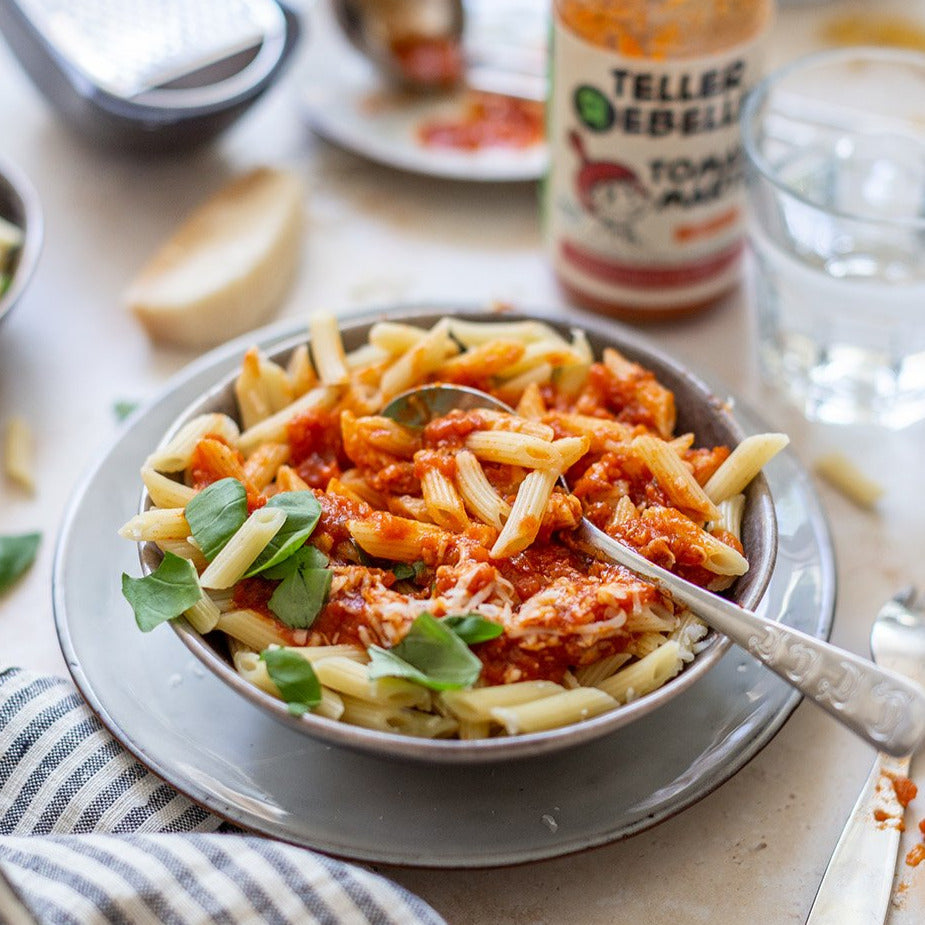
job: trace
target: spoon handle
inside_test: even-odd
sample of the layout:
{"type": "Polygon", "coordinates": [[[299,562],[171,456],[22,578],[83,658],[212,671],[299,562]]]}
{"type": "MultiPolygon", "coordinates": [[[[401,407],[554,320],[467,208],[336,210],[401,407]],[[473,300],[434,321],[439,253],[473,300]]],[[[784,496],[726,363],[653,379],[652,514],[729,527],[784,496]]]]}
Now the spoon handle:
{"type": "Polygon", "coordinates": [[[585,522],[574,534],[580,545],[592,547],[612,559],[660,585],[675,600],[703,619],[708,625],[725,635],[880,751],[898,757],[914,752],[925,738],[925,690],[919,684],[827,642],[754,613],[672,574],[585,522]]]}
{"type": "Polygon", "coordinates": [[[834,850],[805,925],[824,925],[835,922],[862,925],[881,925],[885,921],[893,887],[903,811],[892,783],[892,778],[906,776],[909,764],[908,758],[892,760],[879,754],[834,850]],[[877,811],[884,817],[878,821],[877,811]]]}

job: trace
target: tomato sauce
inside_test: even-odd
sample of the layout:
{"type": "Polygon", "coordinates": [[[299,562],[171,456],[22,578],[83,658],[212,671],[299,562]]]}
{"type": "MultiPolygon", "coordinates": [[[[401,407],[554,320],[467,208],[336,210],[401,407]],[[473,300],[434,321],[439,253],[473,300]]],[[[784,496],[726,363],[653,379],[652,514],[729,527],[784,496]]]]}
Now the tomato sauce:
{"type": "Polygon", "coordinates": [[[466,95],[461,113],[454,117],[435,118],[422,123],[418,130],[419,140],[425,147],[475,151],[494,147],[524,149],[540,143],[544,137],[544,108],[541,102],[500,94],[470,90],[466,95]]]}
{"type": "Polygon", "coordinates": [[[390,46],[393,58],[403,76],[412,84],[434,87],[450,87],[459,82],[463,73],[463,57],[459,41],[448,37],[433,37],[417,35],[407,35],[392,41],[390,46]]]}
{"type": "Polygon", "coordinates": [[[628,636],[615,636],[597,643],[593,646],[583,646],[575,637],[565,636],[553,640],[542,648],[531,650],[520,645],[518,641],[503,635],[493,640],[473,646],[473,650],[483,664],[482,678],[489,684],[499,684],[530,680],[549,680],[559,683],[568,670],[623,651],[628,641],[628,636]]]}
{"type": "Polygon", "coordinates": [[[656,429],[658,424],[650,404],[644,401],[644,393],[640,386],[649,381],[655,384],[655,377],[651,372],[640,369],[637,374],[619,378],[610,368],[603,364],[596,363],[591,366],[586,386],[577,403],[577,410],[581,413],[603,416],[602,411],[611,413],[618,421],[631,424],[641,424],[649,428],[656,429]]]}
{"type": "Polygon", "coordinates": [[[422,450],[415,455],[414,464],[414,474],[417,479],[421,480],[428,471],[437,471],[441,473],[447,478],[453,480],[456,475],[456,463],[453,455],[446,451],[422,450]]]}
{"type": "Polygon", "coordinates": [[[368,624],[366,603],[362,595],[356,592],[350,592],[328,602],[310,627],[313,637],[321,640],[321,644],[344,644],[365,645],[361,632],[368,624]]]}
{"type": "Polygon", "coordinates": [[[291,451],[291,465],[299,475],[310,487],[323,490],[331,479],[342,475],[341,459],[343,454],[339,417],[326,410],[310,409],[296,417],[287,425],[287,438],[291,451]]]}
{"type": "Polygon", "coordinates": [[[905,808],[917,796],[917,787],[915,783],[907,777],[903,776],[893,776],[892,779],[893,788],[900,805],[905,808]]]}
{"type": "Polygon", "coordinates": [[[484,418],[476,411],[465,412],[456,410],[442,417],[430,421],[423,430],[422,439],[422,445],[429,448],[451,450],[457,450],[463,447],[466,437],[474,432],[485,428],[484,418]]]}

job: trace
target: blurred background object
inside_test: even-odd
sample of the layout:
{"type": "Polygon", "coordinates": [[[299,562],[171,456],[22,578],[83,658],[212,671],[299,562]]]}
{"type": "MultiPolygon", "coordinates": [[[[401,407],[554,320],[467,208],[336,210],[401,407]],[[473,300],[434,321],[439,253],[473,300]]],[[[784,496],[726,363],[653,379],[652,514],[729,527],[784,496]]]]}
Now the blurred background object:
{"type": "Polygon", "coordinates": [[[925,54],[907,50],[848,47],[803,57],[771,75],[750,97],[743,114],[743,134],[749,174],[750,240],[756,258],[755,299],[759,333],[759,357],[766,378],[787,393],[812,420],[903,427],[925,417],[925,327],[921,318],[925,295],[925,137],[920,100],[925,89],[925,54]]]}
{"type": "Polygon", "coordinates": [[[30,280],[41,250],[43,238],[43,215],[38,195],[29,179],[13,164],[0,157],[0,322],[18,301],[30,280]]]}
{"type": "Polygon", "coordinates": [[[549,255],[560,284],[571,301],[593,310],[638,321],[665,320],[718,304],[739,283],[744,236],[744,188],[738,115],[746,93],[763,73],[765,40],[773,19],[774,0],[572,0],[554,0],[550,100],[547,113],[550,164],[544,211],[549,255]]]}
{"type": "Polygon", "coordinates": [[[81,134],[116,147],[149,151],[190,146],[210,139],[240,116],[276,79],[299,39],[300,25],[296,13],[274,0],[99,0],[0,0],[0,31],[34,83],[70,126],[81,134]]]}
{"type": "Polygon", "coordinates": [[[463,66],[461,43],[464,17],[462,0],[332,0],[336,18],[350,42],[376,65],[387,79],[406,89],[424,91],[444,89],[457,85],[462,78],[463,66]]]}

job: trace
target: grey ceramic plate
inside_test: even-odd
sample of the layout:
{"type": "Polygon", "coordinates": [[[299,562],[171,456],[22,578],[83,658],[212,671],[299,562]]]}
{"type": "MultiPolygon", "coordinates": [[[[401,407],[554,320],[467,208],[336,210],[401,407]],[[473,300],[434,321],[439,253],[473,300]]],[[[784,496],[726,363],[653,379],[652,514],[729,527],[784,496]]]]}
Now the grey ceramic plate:
{"type": "MultiPolygon", "coordinates": [[[[711,632],[693,663],[666,685],[622,707],[578,724],[538,733],[468,741],[417,738],[361,728],[310,714],[294,718],[283,703],[245,681],[232,667],[221,632],[202,637],[183,619],[172,624],[193,654],[239,694],[294,729],[330,742],[375,754],[442,762],[485,762],[532,756],[575,746],[633,722],[682,693],[717,662],[729,644],[726,638],[711,632]]],[[[610,344],[653,371],[659,380],[674,392],[678,411],[678,433],[694,432],[700,445],[736,445],[744,435],[736,419],[702,380],[631,332],[595,317],[580,319],[596,357],[610,344]]],[[[749,486],[743,525],[743,541],[750,564],[749,572],[728,592],[740,604],[753,609],[769,582],[776,551],[776,526],[772,500],[765,479],[758,478],[749,486]]],[[[196,415],[217,411],[237,416],[233,385],[237,370],[218,382],[183,412],[168,433],[168,437],[196,415]]],[[[388,311],[390,320],[414,322],[428,328],[447,312],[397,307],[388,311]]],[[[349,351],[367,342],[370,319],[361,318],[341,323],[345,346],[349,351]]],[[[557,327],[568,338],[570,327],[548,312],[519,313],[504,312],[503,321],[539,317],[557,327]]],[[[293,348],[306,341],[304,332],[266,352],[284,367],[293,348]]],[[[452,315],[470,320],[499,320],[499,314],[467,307],[453,306],[452,315]]],[[[155,546],[145,548],[142,563],[146,571],[155,569],[162,556],[155,546]]]]}
{"type": "MultiPolygon", "coordinates": [[[[158,400],[135,413],[114,445],[84,480],[69,508],[56,553],[53,583],[55,618],[62,649],[78,688],[108,728],[138,758],[188,796],[247,829],[357,860],[441,867],[492,866],[552,857],[631,836],[686,808],[727,780],[771,740],[800,701],[799,694],[734,647],[684,694],[614,733],[554,754],[481,766],[433,766],[367,755],[314,740],[276,722],[205,670],[168,629],[140,635],[120,592],[120,572],[138,573],[135,548],[115,534],[138,500],[138,469],[153,445],[188,404],[235,366],[253,335],[210,354],[181,374],[158,400]]],[[[815,636],[828,637],[834,608],[835,583],[831,544],[821,508],[807,475],[791,452],[785,452],[767,467],[779,529],[777,563],[760,610],[815,636]]],[[[258,332],[268,351],[294,334],[291,325],[258,332]]],[[[767,429],[739,405],[738,416],[748,432],[767,429]]]]}

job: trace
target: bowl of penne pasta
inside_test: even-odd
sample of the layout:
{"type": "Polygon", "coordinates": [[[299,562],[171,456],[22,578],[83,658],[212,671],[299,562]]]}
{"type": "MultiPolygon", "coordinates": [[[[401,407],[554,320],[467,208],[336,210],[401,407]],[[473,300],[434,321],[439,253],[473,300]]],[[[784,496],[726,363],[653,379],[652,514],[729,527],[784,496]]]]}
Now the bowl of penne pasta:
{"type": "Polygon", "coordinates": [[[235,372],[187,409],[141,466],[141,507],[119,533],[140,546],[141,576],[123,575],[123,591],[143,632],[168,621],[192,652],[225,683],[283,723],[329,743],[383,755],[447,762],[485,762],[546,753],[613,732],[689,690],[722,656],[729,644],[654,584],[576,544],[573,534],[583,519],[684,578],[754,609],[771,579],[777,539],[773,500],[760,468],[787,442],[741,431],[730,406],[690,371],[640,337],[601,318],[453,307],[442,309],[405,307],[339,322],[332,315],[312,314],[306,332],[267,349],[248,348],[235,372]],[[453,383],[489,393],[512,409],[452,408],[414,427],[381,413],[395,396],[424,383],[453,383]]]}

